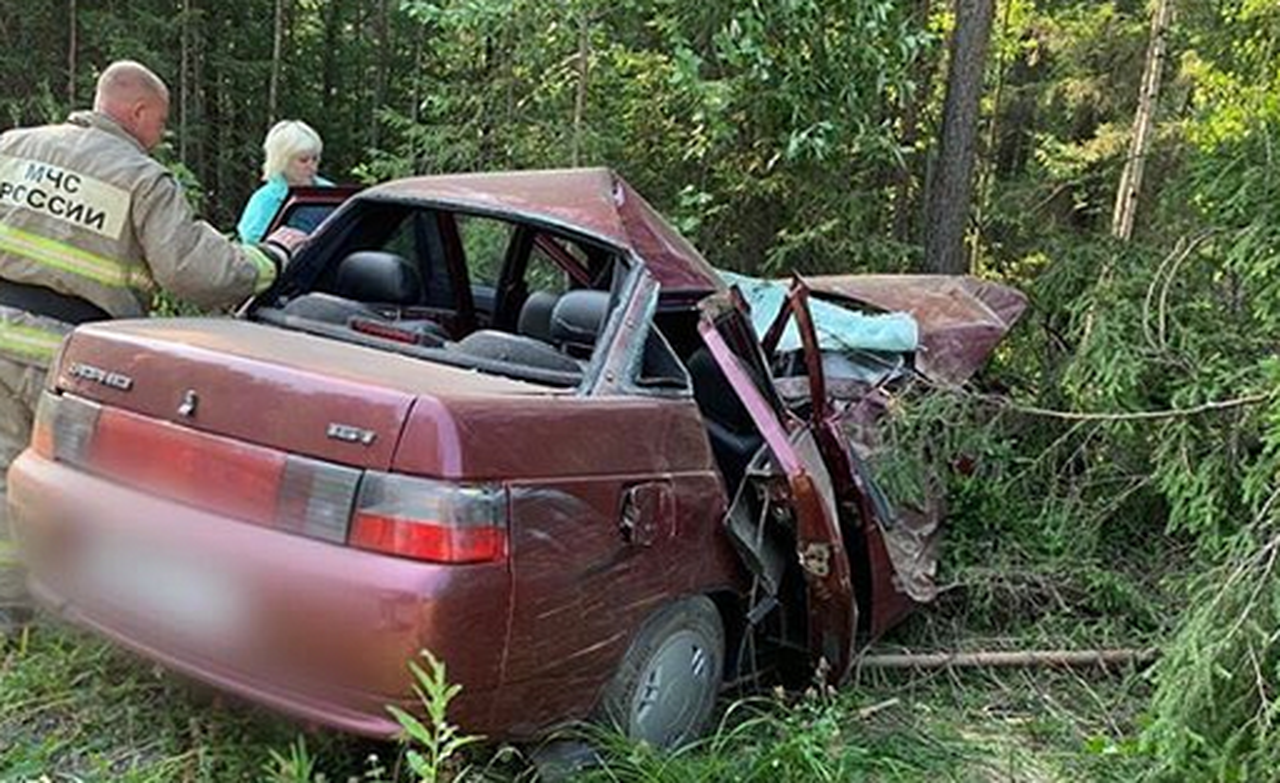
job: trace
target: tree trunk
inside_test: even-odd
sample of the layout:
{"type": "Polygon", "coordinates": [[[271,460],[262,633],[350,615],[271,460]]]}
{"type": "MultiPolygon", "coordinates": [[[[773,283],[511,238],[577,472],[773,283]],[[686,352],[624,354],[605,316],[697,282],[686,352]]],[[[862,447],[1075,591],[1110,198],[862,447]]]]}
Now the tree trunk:
{"type": "Polygon", "coordinates": [[[207,71],[205,64],[206,47],[204,42],[206,25],[205,12],[201,9],[199,0],[188,0],[191,10],[191,70],[190,81],[192,96],[188,109],[189,152],[191,160],[191,165],[203,182],[208,175],[208,161],[207,157],[209,134],[205,119],[208,113],[208,98],[207,71]]]}
{"type": "MultiPolygon", "coordinates": [[[[477,166],[479,170],[484,170],[492,165],[492,161],[496,158],[494,138],[495,132],[495,123],[501,120],[495,120],[490,101],[487,95],[481,99],[485,106],[480,121],[477,155],[477,166]]],[[[489,34],[485,38],[480,71],[480,79],[484,82],[491,82],[497,74],[498,68],[496,62],[498,58],[499,46],[493,35],[489,34]]]]}
{"type": "Polygon", "coordinates": [[[330,0],[324,7],[324,46],[322,66],[322,93],[324,105],[331,106],[337,101],[340,77],[339,62],[341,51],[341,28],[343,21],[343,0],[330,0]]]}
{"type": "Polygon", "coordinates": [[[421,149],[421,140],[422,134],[419,128],[422,116],[422,81],[425,68],[423,40],[427,34],[425,27],[420,27],[413,31],[414,51],[414,67],[412,76],[410,140],[412,173],[416,175],[424,173],[423,166],[423,153],[421,149]]]}
{"type": "Polygon", "coordinates": [[[1146,665],[1155,661],[1160,654],[1157,648],[1134,649],[1062,650],[1032,651],[1002,651],[955,653],[909,654],[876,654],[863,656],[855,664],[861,669],[917,669],[1039,667],[1092,667],[1105,668],[1113,666],[1146,665]]]}
{"type": "Polygon", "coordinates": [[[571,166],[576,168],[580,165],[582,142],[584,130],[584,119],[588,90],[590,47],[590,19],[585,8],[580,10],[578,43],[576,68],[577,80],[573,120],[573,130],[571,152],[571,166]]]}
{"type": "Polygon", "coordinates": [[[370,118],[370,146],[377,150],[380,140],[380,123],[377,114],[386,105],[391,66],[392,42],[388,4],[389,0],[379,0],[378,5],[377,34],[377,70],[375,75],[373,112],[370,118]]]}
{"type": "MultiPolygon", "coordinates": [[[[995,180],[996,166],[996,152],[999,146],[1000,122],[1007,69],[1007,62],[1003,56],[997,55],[995,66],[995,83],[991,103],[991,112],[987,128],[987,140],[985,146],[985,158],[981,161],[975,161],[975,187],[978,192],[972,208],[973,216],[972,248],[968,258],[974,258],[982,244],[982,235],[985,228],[986,218],[985,212],[990,203],[995,180]]],[[[1015,3],[1010,0],[1006,0],[999,37],[1004,40],[1008,35],[1015,3]]]]}
{"type": "MultiPolygon", "coordinates": [[[[894,212],[894,235],[899,241],[910,242],[914,238],[916,226],[919,222],[918,207],[918,183],[922,174],[920,160],[923,156],[916,148],[919,137],[919,118],[923,110],[928,104],[935,67],[935,58],[921,56],[912,69],[915,92],[905,102],[903,108],[901,146],[908,151],[898,172],[894,212]]],[[[931,9],[931,0],[918,0],[915,14],[919,29],[927,29],[931,9]]]]}
{"type": "Polygon", "coordinates": [[[191,81],[190,77],[191,21],[191,0],[183,0],[180,34],[180,57],[178,87],[178,151],[179,159],[185,166],[190,166],[188,155],[188,128],[191,81]]]}
{"type": "Polygon", "coordinates": [[[77,0],[69,0],[69,16],[68,20],[69,28],[68,58],[67,62],[68,66],[67,99],[69,109],[76,109],[77,54],[78,43],[77,38],[77,16],[78,4],[77,0]]]}
{"type": "Polygon", "coordinates": [[[964,236],[973,195],[973,175],[980,104],[994,11],[994,0],[956,0],[956,24],[951,41],[947,88],[939,149],[939,159],[928,188],[925,252],[925,264],[929,272],[947,274],[965,274],[970,268],[964,245],[964,236]]]}
{"type": "Polygon", "coordinates": [[[279,118],[279,96],[282,71],[283,48],[285,21],[285,8],[286,0],[275,0],[273,36],[273,47],[268,96],[268,125],[272,125],[279,118]]]}
{"type": "Polygon", "coordinates": [[[1129,153],[1120,180],[1113,213],[1112,235],[1126,242],[1131,238],[1140,196],[1146,158],[1149,153],[1154,126],[1154,112],[1160,89],[1162,67],[1165,56],[1167,32],[1173,15],[1173,0],[1160,0],[1153,14],[1151,33],[1129,153]]]}

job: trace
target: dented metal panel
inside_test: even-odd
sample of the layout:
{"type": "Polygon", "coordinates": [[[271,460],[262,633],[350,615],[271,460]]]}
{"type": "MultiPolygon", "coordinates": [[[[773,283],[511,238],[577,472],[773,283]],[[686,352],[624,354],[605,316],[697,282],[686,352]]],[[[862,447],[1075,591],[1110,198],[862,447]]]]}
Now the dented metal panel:
{"type": "Polygon", "coordinates": [[[916,320],[921,331],[921,348],[916,355],[916,366],[927,378],[956,385],[968,379],[981,367],[1028,305],[1025,295],[1013,288],[967,276],[919,275],[844,275],[806,278],[805,282],[813,292],[861,303],[882,311],[910,313],[916,320]]]}
{"type": "Polygon", "coordinates": [[[398,180],[366,190],[359,198],[400,198],[436,203],[522,220],[537,220],[593,236],[641,258],[666,293],[678,295],[705,294],[724,289],[715,270],[689,242],[677,232],[633,189],[611,170],[603,168],[428,176],[398,180]]]}

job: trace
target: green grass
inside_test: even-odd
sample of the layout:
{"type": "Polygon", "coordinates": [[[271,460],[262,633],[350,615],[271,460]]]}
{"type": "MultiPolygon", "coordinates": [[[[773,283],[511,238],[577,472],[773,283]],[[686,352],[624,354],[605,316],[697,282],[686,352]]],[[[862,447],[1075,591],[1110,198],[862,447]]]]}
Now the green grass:
{"type": "MultiPolygon", "coordinates": [[[[174,677],[164,675],[134,657],[76,633],[45,624],[34,625],[26,639],[0,649],[0,781],[119,781],[123,783],[260,780],[272,749],[286,750],[299,730],[298,726],[239,706],[218,706],[214,696],[174,677]]],[[[348,771],[359,773],[368,745],[326,735],[313,738],[310,745],[322,756],[331,781],[343,781],[348,771]]]]}
{"type": "Polygon", "coordinates": [[[1133,750],[1134,710],[1143,704],[1141,682],[1135,677],[1105,677],[1090,679],[1059,672],[1027,671],[899,677],[823,695],[812,690],[799,696],[749,700],[732,704],[721,729],[696,747],[671,756],[611,739],[605,743],[607,767],[586,777],[594,781],[783,781],[1025,781],[1134,780],[1147,762],[1133,750]]]}
{"type": "MultiPolygon", "coordinates": [[[[1145,683],[1133,673],[1079,675],[1039,670],[868,676],[843,691],[745,696],[724,704],[720,729],[698,745],[675,754],[661,754],[594,730],[606,765],[578,776],[587,781],[916,781],[1130,781],[1147,766],[1130,741],[1146,697],[1145,683]]],[[[212,695],[99,642],[63,628],[41,622],[24,642],[0,651],[0,781],[122,781],[126,783],[189,781],[307,781],[410,781],[400,749],[319,733],[304,734],[299,725],[238,703],[219,704],[212,695]],[[371,774],[370,753],[384,772],[371,774]]],[[[472,780],[527,781],[534,778],[515,749],[487,747],[471,752],[472,780]]]]}

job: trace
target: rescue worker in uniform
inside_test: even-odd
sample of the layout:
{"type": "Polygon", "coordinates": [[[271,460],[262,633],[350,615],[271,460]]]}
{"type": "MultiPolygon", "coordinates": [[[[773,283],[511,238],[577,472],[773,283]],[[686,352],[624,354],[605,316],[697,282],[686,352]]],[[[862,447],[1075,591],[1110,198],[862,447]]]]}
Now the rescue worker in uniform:
{"type": "Polygon", "coordinates": [[[146,316],[154,293],[161,289],[206,309],[238,303],[272,285],[285,259],[274,247],[233,244],[208,224],[196,220],[174,176],[148,153],[160,143],[168,118],[169,96],[166,85],[146,67],[131,61],[117,61],[104,70],[97,83],[93,111],[72,113],[65,123],[0,133],[0,640],[17,630],[30,614],[30,604],[9,529],[4,477],[9,466],[30,440],[35,410],[50,362],[63,337],[78,324],[101,319],[146,316]]]}

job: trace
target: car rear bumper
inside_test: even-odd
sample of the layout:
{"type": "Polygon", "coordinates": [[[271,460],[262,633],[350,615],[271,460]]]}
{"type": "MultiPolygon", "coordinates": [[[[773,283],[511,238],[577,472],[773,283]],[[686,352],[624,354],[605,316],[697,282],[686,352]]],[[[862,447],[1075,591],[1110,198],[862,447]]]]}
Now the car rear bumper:
{"type": "Polygon", "coordinates": [[[509,610],[510,578],[506,564],[443,566],[374,554],[219,517],[126,489],[26,451],[9,472],[10,517],[36,599],[58,615],[162,665],[300,719],[360,735],[389,738],[400,732],[385,706],[413,704],[408,662],[427,648],[447,663],[449,680],[464,687],[449,716],[467,731],[501,736],[503,727],[490,725],[491,699],[501,679],[509,610]],[[113,568],[103,568],[94,552],[115,548],[113,568]]]}
{"type": "MultiPolygon", "coordinates": [[[[304,694],[287,692],[258,681],[242,672],[223,671],[214,663],[176,654],[140,641],[136,636],[114,628],[57,593],[33,577],[29,582],[32,595],[40,605],[73,625],[89,631],[168,669],[188,676],[306,722],[312,722],[350,733],[377,738],[394,738],[401,729],[385,709],[386,702],[365,694],[351,693],[346,700],[309,700],[304,694]],[[363,706],[351,706],[353,702],[363,706]]],[[[406,707],[406,702],[399,702],[395,706],[406,707]]]]}

